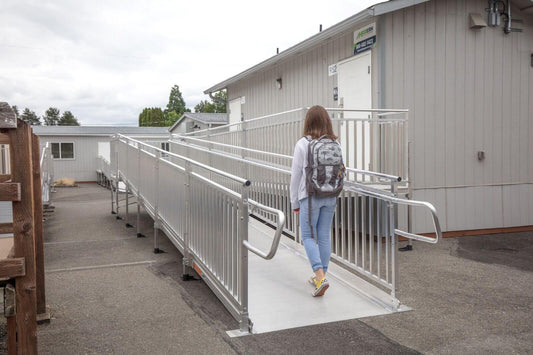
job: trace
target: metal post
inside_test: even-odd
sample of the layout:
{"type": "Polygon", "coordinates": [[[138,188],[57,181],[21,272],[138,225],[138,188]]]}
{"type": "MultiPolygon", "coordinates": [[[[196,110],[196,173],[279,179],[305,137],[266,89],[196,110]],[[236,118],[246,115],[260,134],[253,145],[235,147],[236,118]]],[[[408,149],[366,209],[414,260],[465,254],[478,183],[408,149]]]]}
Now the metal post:
{"type": "Polygon", "coordinates": [[[125,182],[126,186],[126,190],[125,207],[126,212],[125,213],[125,226],[129,228],[130,228],[134,227],[129,223],[129,197],[130,189],[128,181],[125,182]]]}
{"type": "Polygon", "coordinates": [[[161,152],[156,150],[155,159],[155,194],[154,217],[154,253],[160,253],[162,252],[159,247],[159,232],[160,226],[159,209],[158,204],[159,206],[159,164],[161,156],[161,152]]]}
{"type": "Polygon", "coordinates": [[[140,210],[142,201],[141,194],[141,148],[137,143],[137,219],[136,223],[137,235],[138,238],[144,237],[146,236],[142,234],[140,230],[140,210]]]}
{"type": "Polygon", "coordinates": [[[118,144],[117,145],[117,146],[114,153],[115,153],[116,166],[115,185],[115,196],[116,216],[117,214],[116,219],[118,220],[122,219],[119,215],[119,192],[120,194],[119,188],[120,180],[119,163],[118,144]]]}
{"type": "Polygon", "coordinates": [[[192,279],[192,277],[190,273],[192,265],[192,261],[190,257],[190,238],[191,216],[191,202],[191,174],[192,170],[190,161],[185,161],[185,182],[184,186],[185,190],[185,223],[183,237],[183,259],[182,278],[184,281],[192,279]]]}
{"type": "Polygon", "coordinates": [[[239,262],[240,280],[239,284],[240,298],[242,310],[241,311],[241,318],[239,322],[241,332],[251,332],[252,325],[249,318],[248,307],[248,250],[245,248],[243,243],[248,240],[248,207],[249,181],[242,187],[242,197],[239,204],[240,216],[240,228],[238,249],[240,249],[240,258],[239,262]]]}
{"type": "MultiPolygon", "coordinates": [[[[110,181],[108,184],[110,189],[111,195],[111,214],[116,214],[115,210],[114,201],[115,201],[113,187],[113,185],[110,181]]],[[[110,160],[112,156],[115,160],[116,158],[115,154],[116,146],[116,140],[114,136],[111,141],[110,158],[110,160]]],[[[109,171],[109,176],[111,179],[111,174],[109,171]]],[[[110,167],[111,169],[111,164],[110,167]]]]}
{"type": "Polygon", "coordinates": [[[391,244],[390,248],[391,252],[391,287],[391,295],[393,298],[393,306],[396,310],[399,305],[396,297],[397,287],[398,266],[397,263],[397,237],[395,231],[397,222],[395,217],[397,213],[397,205],[391,202],[388,203],[389,211],[389,224],[390,228],[389,232],[391,240],[391,244]]]}

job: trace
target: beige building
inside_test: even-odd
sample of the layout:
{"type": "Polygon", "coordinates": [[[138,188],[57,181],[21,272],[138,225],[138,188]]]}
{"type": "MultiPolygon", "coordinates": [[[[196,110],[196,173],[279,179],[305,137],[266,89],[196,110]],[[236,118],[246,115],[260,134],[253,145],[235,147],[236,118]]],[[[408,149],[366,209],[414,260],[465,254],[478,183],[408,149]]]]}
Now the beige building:
{"type": "MultiPolygon", "coordinates": [[[[431,201],[438,209],[444,231],[484,230],[517,227],[530,230],[533,225],[533,91],[533,3],[528,0],[514,0],[503,2],[488,0],[393,0],[373,6],[206,90],[207,95],[226,88],[229,101],[229,121],[234,122],[315,104],[331,107],[360,108],[409,108],[410,176],[414,199],[431,201]],[[361,48],[357,35],[372,34],[366,48],[361,48]]],[[[429,220],[415,214],[412,221],[417,232],[430,231],[429,220]]]]}

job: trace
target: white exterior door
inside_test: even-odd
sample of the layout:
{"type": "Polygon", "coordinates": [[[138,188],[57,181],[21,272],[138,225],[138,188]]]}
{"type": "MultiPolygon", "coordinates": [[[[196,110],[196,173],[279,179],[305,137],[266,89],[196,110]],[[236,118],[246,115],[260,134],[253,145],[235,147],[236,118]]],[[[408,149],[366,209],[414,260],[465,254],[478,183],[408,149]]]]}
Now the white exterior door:
{"type": "MultiPolygon", "coordinates": [[[[338,85],[339,105],[346,109],[370,109],[372,105],[371,66],[371,51],[367,51],[359,55],[339,63],[338,68],[338,85]]],[[[345,157],[345,162],[348,167],[367,170],[371,170],[370,153],[371,142],[369,125],[362,122],[351,121],[342,125],[339,135],[345,157]]],[[[344,112],[344,118],[369,118],[369,113],[365,112],[344,112]]]]}
{"type": "MultiPolygon", "coordinates": [[[[231,124],[241,122],[241,99],[239,96],[239,98],[229,101],[229,124],[231,124]]],[[[237,128],[238,127],[233,127],[229,129],[232,130],[236,130],[237,128]]]]}

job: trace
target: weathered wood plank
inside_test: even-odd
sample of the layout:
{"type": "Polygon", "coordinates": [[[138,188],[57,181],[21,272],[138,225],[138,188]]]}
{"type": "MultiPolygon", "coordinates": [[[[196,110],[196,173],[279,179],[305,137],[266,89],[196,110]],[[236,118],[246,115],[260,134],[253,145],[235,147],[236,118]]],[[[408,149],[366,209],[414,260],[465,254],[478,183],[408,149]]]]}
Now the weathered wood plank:
{"type": "Polygon", "coordinates": [[[12,317],[7,317],[7,345],[8,355],[13,355],[17,354],[16,323],[16,317],[14,316],[10,316],[12,317]]]}
{"type": "Polygon", "coordinates": [[[9,174],[0,174],[0,183],[2,183],[7,182],[11,180],[11,175],[9,174]]]}
{"type": "Polygon", "coordinates": [[[10,141],[8,136],[4,134],[1,134],[0,132],[0,144],[10,144],[10,141]]]}
{"type": "Polygon", "coordinates": [[[0,223],[0,234],[6,234],[13,233],[13,223],[0,223]]]}
{"type": "Polygon", "coordinates": [[[0,128],[17,128],[17,121],[16,116],[14,112],[9,104],[5,102],[0,102],[0,128]]]}
{"type": "Polygon", "coordinates": [[[0,201],[20,201],[21,197],[21,191],[20,184],[18,183],[0,183],[0,201]]]}
{"type": "Polygon", "coordinates": [[[26,262],[26,275],[16,279],[16,301],[17,353],[22,354],[37,354],[36,292],[35,252],[34,239],[34,213],[32,159],[32,140],[30,126],[18,119],[18,129],[6,131],[11,141],[11,149],[10,153],[12,172],[12,181],[21,184],[21,200],[13,202],[13,228],[15,257],[24,257],[26,262]]]}
{"type": "Polygon", "coordinates": [[[13,278],[17,277],[24,276],[26,272],[25,269],[25,258],[14,258],[10,259],[0,259],[0,278],[5,279],[13,278]]]}
{"type": "Polygon", "coordinates": [[[37,291],[36,295],[37,299],[37,314],[41,314],[46,313],[45,282],[44,263],[44,249],[43,244],[44,240],[43,235],[43,217],[42,194],[40,162],[40,144],[38,135],[32,134],[32,157],[33,173],[34,219],[35,250],[36,274],[36,283],[37,291]]]}

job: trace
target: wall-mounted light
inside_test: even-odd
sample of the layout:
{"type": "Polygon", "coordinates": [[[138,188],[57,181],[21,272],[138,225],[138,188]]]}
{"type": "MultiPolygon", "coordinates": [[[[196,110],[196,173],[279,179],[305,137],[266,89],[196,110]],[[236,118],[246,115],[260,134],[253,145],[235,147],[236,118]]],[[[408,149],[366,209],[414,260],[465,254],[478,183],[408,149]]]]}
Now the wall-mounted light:
{"type": "Polygon", "coordinates": [[[276,85],[277,89],[282,89],[282,78],[277,78],[276,81],[276,85]]]}

